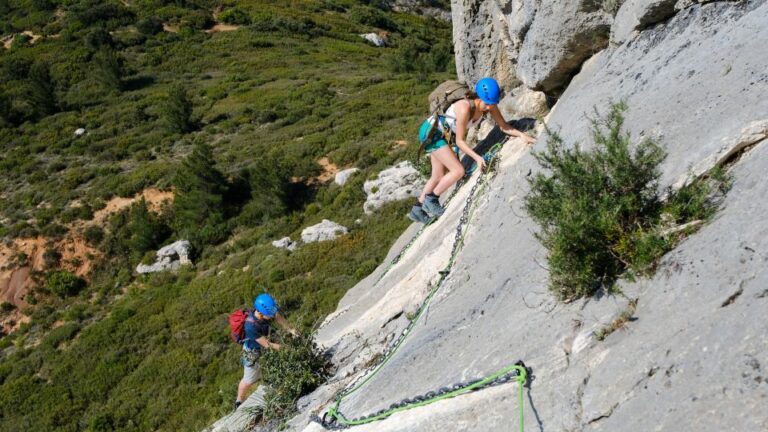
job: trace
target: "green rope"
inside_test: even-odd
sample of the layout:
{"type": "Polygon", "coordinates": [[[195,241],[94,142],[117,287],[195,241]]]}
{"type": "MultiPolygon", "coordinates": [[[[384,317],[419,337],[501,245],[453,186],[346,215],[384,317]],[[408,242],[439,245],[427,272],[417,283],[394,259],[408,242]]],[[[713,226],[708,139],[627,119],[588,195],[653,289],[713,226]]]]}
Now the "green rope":
{"type": "MultiPolygon", "coordinates": [[[[527,379],[527,370],[519,364],[511,365],[504,368],[471,384],[422,401],[413,402],[381,412],[373,416],[358,420],[349,420],[339,411],[340,405],[344,398],[356,392],[372,379],[388,362],[397,352],[404,343],[408,335],[424,314],[438,290],[447,276],[448,271],[452,268],[459,251],[463,246],[467,232],[465,228],[456,239],[457,243],[451,256],[444,270],[440,272],[440,278],[430,291],[420,307],[416,316],[405,329],[401,338],[399,338],[383,359],[378,364],[361,382],[342,392],[336,397],[335,402],[329,409],[326,414],[342,425],[347,426],[366,424],[383,419],[395,413],[427,405],[464,394],[489,385],[514,371],[518,372],[516,378],[519,389],[520,431],[524,432],[523,409],[523,387],[527,379]]],[[[490,174],[493,165],[497,158],[497,153],[502,146],[503,142],[493,146],[488,152],[493,156],[489,159],[487,173],[481,173],[478,182],[476,194],[480,196],[485,190],[491,178],[490,174]]],[[[466,219],[460,222],[468,226],[477,208],[473,199],[469,204],[468,213],[466,219]]],[[[415,239],[424,231],[425,225],[416,235],[401,253],[398,258],[411,247],[415,239]]],[[[380,280],[396,262],[392,262],[379,278],[380,280]]]]}

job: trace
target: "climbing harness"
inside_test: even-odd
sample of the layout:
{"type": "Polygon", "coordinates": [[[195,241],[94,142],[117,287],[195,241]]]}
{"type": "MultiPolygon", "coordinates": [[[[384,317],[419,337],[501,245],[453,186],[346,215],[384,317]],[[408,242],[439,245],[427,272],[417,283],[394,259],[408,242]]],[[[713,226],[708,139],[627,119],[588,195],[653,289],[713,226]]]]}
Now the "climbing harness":
{"type": "MultiPolygon", "coordinates": [[[[349,419],[339,410],[343,400],[360,389],[374,377],[395,354],[415,327],[428,308],[435,295],[443,285],[454,264],[459,251],[463,247],[466,234],[465,228],[469,223],[474,213],[474,201],[489,183],[494,166],[497,161],[496,155],[504,142],[495,144],[489,151],[490,157],[487,172],[480,175],[470,191],[457,227],[449,260],[444,269],[439,272],[439,279],[430,290],[425,299],[419,307],[415,316],[398,337],[383,354],[378,362],[355,380],[336,396],[334,403],[322,417],[313,414],[311,418],[327,429],[337,430],[381,420],[395,413],[427,405],[442,400],[451,398],[484,388],[505,383],[515,379],[519,388],[520,431],[523,432],[523,387],[529,376],[529,370],[521,360],[488,376],[466,382],[462,382],[395,403],[388,408],[362,417],[349,419]]],[[[398,262],[427,226],[424,226],[395,258],[384,272],[385,273],[398,262]]],[[[454,197],[461,184],[457,185],[445,204],[454,197]]],[[[382,279],[381,275],[376,283],[382,279]]]]}

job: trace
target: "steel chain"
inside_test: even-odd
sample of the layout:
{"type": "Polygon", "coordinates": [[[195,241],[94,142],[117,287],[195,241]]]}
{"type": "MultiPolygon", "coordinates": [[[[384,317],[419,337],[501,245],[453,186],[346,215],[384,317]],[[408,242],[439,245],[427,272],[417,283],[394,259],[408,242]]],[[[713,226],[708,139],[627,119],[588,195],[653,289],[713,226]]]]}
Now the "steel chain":
{"type": "MultiPolygon", "coordinates": [[[[464,228],[469,222],[478,189],[485,186],[495,172],[495,165],[498,161],[496,153],[503,143],[499,143],[491,149],[494,153],[488,164],[486,174],[481,173],[469,193],[467,198],[456,230],[449,260],[445,268],[439,272],[440,277],[417,310],[416,316],[402,332],[399,336],[382,354],[379,360],[364,373],[359,375],[356,379],[337,395],[334,404],[322,419],[313,413],[310,417],[327,429],[334,430],[346,429],[350,426],[338,422],[338,418],[345,418],[338,409],[342,399],[356,391],[377,373],[379,369],[383,366],[400,346],[416,324],[423,311],[429,304],[433,296],[442,286],[448,275],[463,244],[465,232],[464,228]],[[330,416],[330,420],[324,420],[326,416],[330,416]]],[[[456,392],[485,380],[481,378],[470,382],[458,383],[447,387],[443,387],[437,391],[431,391],[411,399],[405,399],[396,404],[392,404],[389,409],[385,409],[367,416],[353,419],[353,423],[361,422],[383,415],[387,412],[399,408],[417,403],[423,403],[440,398],[449,393],[456,392]]],[[[388,267],[373,285],[378,283],[396,263],[400,261],[407,251],[424,231],[428,225],[424,225],[390,263],[388,267]]],[[[505,383],[518,376],[520,372],[516,369],[511,372],[501,375],[494,380],[483,385],[472,389],[472,391],[505,383]]],[[[456,186],[443,205],[446,207],[466,181],[462,179],[456,186]]]]}

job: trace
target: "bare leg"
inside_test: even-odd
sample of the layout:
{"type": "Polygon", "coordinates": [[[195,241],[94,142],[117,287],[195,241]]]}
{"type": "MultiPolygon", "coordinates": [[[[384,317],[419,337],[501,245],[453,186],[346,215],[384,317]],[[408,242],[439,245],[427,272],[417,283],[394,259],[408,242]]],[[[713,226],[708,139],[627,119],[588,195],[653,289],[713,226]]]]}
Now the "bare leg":
{"type": "Polygon", "coordinates": [[[430,157],[434,160],[437,159],[440,164],[448,169],[448,173],[443,176],[433,190],[434,194],[439,196],[453,185],[464,176],[465,172],[463,166],[457,158],[455,154],[449,146],[445,146],[433,152],[430,157]]]}
{"type": "Polygon", "coordinates": [[[431,167],[432,165],[431,175],[430,179],[426,183],[422,192],[419,197],[419,202],[423,203],[425,198],[427,194],[431,193],[439,183],[444,176],[445,172],[445,166],[436,158],[432,155],[430,155],[431,167]]]}
{"type": "Polygon", "coordinates": [[[246,381],[245,379],[241,380],[238,386],[237,400],[240,401],[245,401],[245,398],[248,391],[252,385],[252,383],[246,381]]]}

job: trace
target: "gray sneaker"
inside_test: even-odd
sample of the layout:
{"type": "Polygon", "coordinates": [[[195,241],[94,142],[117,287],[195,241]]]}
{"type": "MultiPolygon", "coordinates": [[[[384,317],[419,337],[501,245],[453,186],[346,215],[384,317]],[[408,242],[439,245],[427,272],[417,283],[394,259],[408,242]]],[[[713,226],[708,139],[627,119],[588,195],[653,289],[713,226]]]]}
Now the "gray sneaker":
{"type": "Polygon", "coordinates": [[[424,210],[421,205],[414,205],[408,215],[407,215],[409,219],[415,222],[420,223],[426,224],[430,221],[430,217],[424,210]]]}
{"type": "Polygon", "coordinates": [[[444,212],[444,208],[440,205],[439,198],[435,196],[429,195],[425,199],[424,203],[422,205],[424,211],[431,216],[436,217],[441,216],[444,212]]]}

